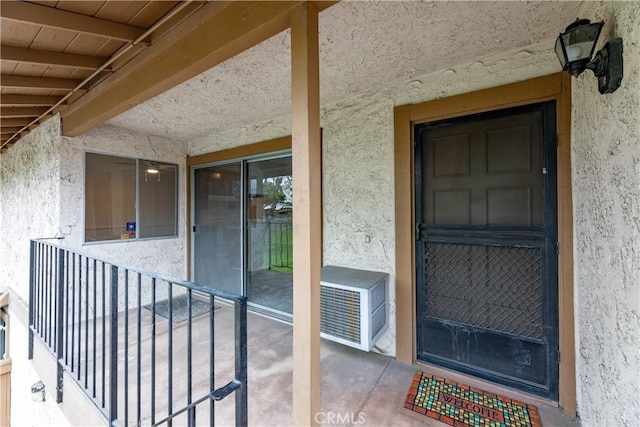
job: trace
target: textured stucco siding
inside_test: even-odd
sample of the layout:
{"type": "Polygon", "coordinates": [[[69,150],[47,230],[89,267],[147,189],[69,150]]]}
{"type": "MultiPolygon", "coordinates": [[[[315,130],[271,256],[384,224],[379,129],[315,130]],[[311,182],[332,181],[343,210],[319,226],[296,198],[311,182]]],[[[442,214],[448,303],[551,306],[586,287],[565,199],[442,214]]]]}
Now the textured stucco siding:
{"type": "Polygon", "coordinates": [[[0,247],[4,262],[0,264],[0,288],[11,287],[24,299],[28,300],[29,239],[36,238],[61,237],[53,242],[89,255],[130,266],[151,271],[179,279],[185,279],[185,268],[186,178],[186,143],[155,136],[148,136],[113,126],[103,126],[77,138],[61,137],[59,116],[55,116],[23,139],[10,150],[2,156],[0,167],[0,196],[3,225],[0,247]],[[179,164],[178,236],[174,238],[84,244],[84,151],[91,151],[175,163],[179,164]]]}
{"type": "MultiPolygon", "coordinates": [[[[212,152],[291,134],[290,115],[283,116],[185,142],[145,135],[114,126],[103,126],[77,138],[61,138],[58,116],[48,121],[0,157],[0,255],[0,289],[10,285],[24,299],[28,298],[28,244],[29,238],[63,236],[62,244],[96,256],[182,279],[185,271],[186,173],[185,156],[212,152]],[[86,150],[179,163],[179,234],[178,238],[83,245],[83,154],[86,150]]],[[[624,38],[625,74],[622,86],[614,95],[598,95],[595,77],[588,71],[573,81],[572,132],[572,184],[574,211],[574,249],[577,392],[579,414],[584,426],[619,425],[640,425],[640,221],[640,2],[585,2],[579,17],[607,20],[606,34],[624,38]]],[[[323,105],[321,121],[323,132],[323,263],[389,272],[390,327],[378,343],[378,350],[395,356],[396,337],[393,136],[393,106],[417,103],[536,77],[560,71],[551,40],[438,71],[423,69],[422,75],[379,91],[361,93],[335,104],[323,105]]]]}
{"type": "Polygon", "coordinates": [[[575,303],[577,334],[578,410],[584,426],[640,426],[640,95],[640,2],[593,3],[589,2],[584,7],[580,17],[607,21],[606,33],[623,38],[624,60],[624,76],[621,87],[614,94],[600,95],[597,90],[597,81],[589,70],[574,81],[573,92],[572,154],[575,249],[575,303]]]}
{"type": "MultiPolygon", "coordinates": [[[[321,120],[323,142],[323,264],[387,272],[390,276],[389,297],[390,304],[389,328],[376,344],[378,351],[392,355],[396,353],[395,294],[395,224],[394,173],[393,164],[394,154],[393,108],[397,105],[416,103],[514,82],[557,72],[559,66],[549,41],[478,60],[435,73],[424,70],[424,75],[380,91],[366,93],[335,104],[322,106],[321,120]]],[[[291,131],[291,116],[286,115],[260,123],[191,140],[189,146],[190,156],[207,153],[288,135],[291,131]]]]}
{"type": "Polygon", "coordinates": [[[186,191],[186,143],[156,136],[149,136],[115,126],[102,126],[80,136],[72,138],[63,137],[60,149],[60,190],[61,198],[64,202],[60,207],[60,234],[65,237],[61,244],[67,247],[78,248],[83,252],[92,256],[120,263],[125,265],[158,273],[179,279],[185,279],[185,232],[187,196],[186,191]],[[84,206],[84,155],[86,151],[152,160],[178,164],[178,236],[174,238],[166,238],[142,240],[131,240],[84,244],[84,222],[83,218],[84,206]]]}
{"type": "Polygon", "coordinates": [[[52,237],[57,236],[60,211],[60,162],[59,149],[61,136],[59,117],[55,116],[26,136],[16,145],[1,156],[0,165],[0,206],[2,225],[0,243],[0,253],[2,257],[0,264],[0,289],[11,287],[22,298],[28,301],[29,257],[29,239],[52,237]]]}

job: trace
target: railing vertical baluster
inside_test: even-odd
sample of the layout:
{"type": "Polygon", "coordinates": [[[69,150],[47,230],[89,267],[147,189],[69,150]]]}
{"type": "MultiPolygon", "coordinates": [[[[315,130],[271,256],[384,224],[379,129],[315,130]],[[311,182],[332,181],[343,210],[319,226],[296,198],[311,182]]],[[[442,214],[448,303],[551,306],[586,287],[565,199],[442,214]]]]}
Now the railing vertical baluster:
{"type": "Polygon", "coordinates": [[[137,379],[136,377],[137,385],[137,418],[136,425],[140,427],[141,423],[141,338],[141,314],[142,306],[141,293],[142,289],[141,282],[141,274],[138,272],[137,279],[137,348],[137,379]]]}
{"type": "MultiPolygon", "coordinates": [[[[209,369],[210,373],[210,380],[209,389],[213,391],[215,388],[215,347],[214,343],[215,339],[215,329],[214,306],[214,296],[210,294],[209,299],[209,325],[210,329],[209,340],[209,361],[210,365],[209,369]]],[[[215,426],[215,403],[213,399],[210,399],[210,426],[215,426]]]]}
{"type": "Polygon", "coordinates": [[[75,299],[76,291],[75,293],[76,285],[76,255],[77,254],[73,253],[71,263],[72,261],[72,281],[72,286],[71,290],[72,294],[71,301],[72,306],[71,309],[71,366],[71,372],[74,372],[75,348],[75,332],[76,328],[75,319],[75,299]]]}
{"type": "Polygon", "coordinates": [[[151,281],[152,285],[152,315],[151,338],[151,407],[151,425],[155,424],[155,400],[156,396],[155,383],[155,370],[156,348],[156,279],[153,277],[151,281]]]}
{"type": "Polygon", "coordinates": [[[50,267],[48,276],[49,280],[48,293],[49,297],[48,302],[49,306],[49,310],[47,318],[48,326],[48,333],[49,347],[55,352],[55,329],[54,320],[56,316],[54,311],[55,307],[56,290],[55,287],[57,278],[56,263],[56,251],[50,246],[49,257],[49,263],[50,267]]]}
{"type": "Polygon", "coordinates": [[[110,426],[117,420],[118,404],[118,362],[117,358],[118,344],[118,267],[111,264],[110,290],[109,288],[110,296],[110,341],[109,346],[110,350],[109,371],[110,376],[109,383],[109,390],[110,394],[109,405],[109,416],[110,426]]]}
{"type": "Polygon", "coordinates": [[[40,311],[39,318],[40,324],[39,331],[43,340],[46,340],[46,299],[47,263],[47,251],[45,246],[41,244],[41,257],[40,261],[41,267],[40,296],[40,311]]]}
{"type": "Polygon", "coordinates": [[[45,320],[46,324],[46,336],[47,344],[50,349],[53,349],[54,347],[52,340],[52,323],[51,319],[52,315],[52,304],[53,296],[54,292],[52,291],[53,281],[53,250],[49,245],[47,248],[47,282],[46,291],[47,311],[45,320]]]}
{"type": "Polygon", "coordinates": [[[69,258],[70,252],[65,250],[65,306],[64,338],[65,346],[64,350],[65,358],[64,356],[65,365],[69,365],[69,341],[68,337],[69,333],[68,329],[69,327],[69,283],[70,267],[69,258]]]}
{"type": "Polygon", "coordinates": [[[40,335],[43,339],[45,338],[44,323],[45,314],[44,311],[45,302],[44,298],[45,294],[45,285],[46,263],[45,253],[44,246],[40,243],[39,254],[40,276],[38,294],[39,292],[38,317],[38,331],[40,335]]]}
{"type": "Polygon", "coordinates": [[[106,281],[105,264],[103,261],[102,266],[102,275],[101,279],[102,291],[102,355],[102,382],[101,386],[102,402],[102,408],[105,408],[106,402],[106,390],[105,388],[107,380],[106,379],[106,316],[106,301],[107,297],[106,290],[106,281]]]}
{"type": "MultiPolygon", "coordinates": [[[[193,342],[192,335],[192,290],[188,288],[187,293],[187,309],[188,313],[187,336],[187,403],[189,406],[192,402],[192,340],[193,342]]],[[[195,407],[189,410],[188,415],[188,427],[195,427],[196,423],[196,412],[195,407]]]]}
{"type": "Polygon", "coordinates": [[[271,270],[272,260],[272,239],[271,235],[272,229],[271,219],[269,219],[268,222],[268,229],[267,227],[268,233],[268,269],[271,270]]]}
{"type": "Polygon", "coordinates": [[[86,283],[85,308],[85,341],[84,378],[84,388],[88,389],[89,347],[89,280],[90,282],[89,273],[89,258],[85,256],[85,273],[84,275],[86,283]]]}
{"type": "Polygon", "coordinates": [[[34,252],[33,273],[34,277],[33,282],[33,293],[34,291],[33,300],[33,328],[34,334],[38,332],[39,306],[39,282],[40,272],[41,268],[39,262],[39,251],[38,242],[34,242],[34,246],[33,248],[34,252]]]}
{"type": "Polygon", "coordinates": [[[28,340],[28,359],[33,360],[34,333],[33,330],[34,326],[35,300],[34,302],[35,290],[35,260],[36,242],[32,241],[30,243],[30,265],[29,276],[30,274],[29,283],[29,306],[28,315],[29,319],[28,340]]]}
{"type": "MultiPolygon", "coordinates": [[[[173,346],[173,299],[172,295],[173,291],[173,285],[171,282],[167,282],[169,311],[168,318],[168,355],[167,353],[168,362],[167,366],[168,372],[168,388],[167,392],[168,402],[168,416],[172,415],[173,404],[172,406],[173,396],[173,346]]],[[[172,420],[168,420],[168,427],[172,427],[172,420]]]]}
{"type": "Polygon", "coordinates": [[[124,425],[129,426],[129,416],[128,393],[129,384],[128,375],[129,368],[128,357],[128,345],[129,341],[128,337],[129,329],[129,315],[128,311],[129,305],[129,270],[125,268],[124,289],[124,310],[125,316],[124,337],[124,341],[123,345],[124,349],[124,407],[125,411],[124,415],[125,421],[124,425]]]}
{"type": "Polygon", "coordinates": [[[248,425],[247,408],[248,401],[247,384],[247,302],[246,298],[242,298],[235,303],[235,378],[240,382],[240,386],[236,393],[235,399],[236,411],[236,426],[241,426],[245,427],[248,425]]]}
{"type": "Polygon", "coordinates": [[[39,261],[40,257],[39,252],[39,242],[36,242],[34,249],[35,254],[34,271],[34,308],[33,319],[34,323],[33,326],[34,332],[39,332],[38,327],[40,314],[39,313],[40,308],[39,307],[39,284],[41,273],[41,266],[39,261]]]}
{"type": "Polygon", "coordinates": [[[286,262],[283,262],[284,266],[288,266],[289,264],[289,255],[288,246],[289,248],[288,230],[287,223],[285,223],[282,228],[284,229],[283,238],[284,243],[283,244],[283,250],[286,257],[286,262]]]}
{"type": "Polygon", "coordinates": [[[48,346],[49,343],[47,338],[48,334],[48,324],[47,320],[48,310],[48,285],[49,281],[48,277],[49,273],[48,256],[48,247],[44,247],[43,262],[43,272],[42,295],[42,313],[41,317],[42,327],[41,325],[43,339],[48,346]]]}
{"type": "Polygon", "coordinates": [[[51,248],[52,251],[51,256],[52,267],[51,286],[51,310],[49,320],[51,331],[51,341],[50,345],[54,353],[57,353],[57,334],[58,302],[58,285],[59,281],[58,260],[58,249],[51,248]]]}
{"type": "Polygon", "coordinates": [[[282,266],[286,265],[285,262],[285,253],[287,252],[285,246],[285,237],[283,231],[283,223],[279,224],[279,228],[280,232],[279,231],[280,237],[280,253],[281,261],[280,265],[282,266]]]}
{"type": "Polygon", "coordinates": [[[80,254],[78,257],[78,346],[77,352],[78,367],[77,376],[78,382],[81,378],[81,369],[82,339],[81,340],[82,332],[82,287],[82,257],[80,254]]]}
{"type": "Polygon", "coordinates": [[[56,322],[57,316],[57,301],[58,261],[57,250],[52,247],[50,259],[51,261],[51,265],[50,303],[50,311],[48,320],[50,328],[50,346],[53,351],[56,352],[57,336],[56,322]]]}
{"type": "Polygon", "coordinates": [[[92,397],[96,399],[96,384],[97,378],[96,374],[97,356],[96,358],[97,350],[97,260],[93,258],[93,275],[92,273],[93,281],[93,305],[92,309],[93,319],[93,362],[92,366],[93,370],[92,375],[93,375],[92,384],[92,397]]]}
{"type": "Polygon", "coordinates": [[[57,303],[56,312],[57,317],[56,322],[56,337],[57,343],[56,347],[57,369],[57,391],[56,402],[59,403],[63,401],[63,378],[64,368],[63,364],[64,356],[63,354],[64,350],[63,331],[64,311],[63,305],[65,292],[64,291],[65,266],[64,257],[64,250],[58,247],[57,254],[58,263],[57,268],[58,278],[56,286],[57,288],[57,295],[56,299],[57,303]]]}

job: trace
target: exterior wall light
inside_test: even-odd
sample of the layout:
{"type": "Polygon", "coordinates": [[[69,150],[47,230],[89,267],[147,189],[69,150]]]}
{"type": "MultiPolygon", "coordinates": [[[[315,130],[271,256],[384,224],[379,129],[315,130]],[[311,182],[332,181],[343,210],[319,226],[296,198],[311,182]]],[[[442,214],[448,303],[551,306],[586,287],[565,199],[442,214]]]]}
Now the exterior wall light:
{"type": "Polygon", "coordinates": [[[564,71],[575,77],[579,75],[586,69],[590,69],[598,79],[598,89],[601,94],[614,92],[620,86],[623,75],[622,38],[613,39],[606,43],[604,47],[593,56],[593,53],[603,26],[605,22],[592,23],[587,19],[578,19],[567,27],[565,31],[558,36],[555,46],[555,51],[559,59],[564,71]]]}

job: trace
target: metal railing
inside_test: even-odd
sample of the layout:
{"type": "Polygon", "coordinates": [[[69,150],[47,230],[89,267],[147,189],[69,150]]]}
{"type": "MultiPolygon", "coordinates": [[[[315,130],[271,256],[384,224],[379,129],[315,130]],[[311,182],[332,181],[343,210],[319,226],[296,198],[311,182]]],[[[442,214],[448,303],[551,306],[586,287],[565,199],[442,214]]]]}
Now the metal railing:
{"type": "Polygon", "coordinates": [[[64,373],[78,384],[111,425],[172,425],[173,421],[195,427],[197,410],[208,415],[209,425],[214,425],[216,417],[215,403],[235,392],[235,425],[247,426],[247,306],[245,297],[97,259],[40,240],[32,240],[30,250],[29,359],[33,358],[34,336],[38,336],[57,359],[57,403],[63,400],[64,373]],[[223,309],[225,304],[233,305],[233,312],[223,309]],[[217,389],[215,383],[226,383],[217,389]],[[216,352],[219,366],[216,371],[216,352]]]}
{"type": "Polygon", "coordinates": [[[292,225],[291,218],[287,218],[283,220],[279,219],[269,219],[267,223],[267,240],[266,244],[268,249],[268,268],[270,271],[273,267],[282,268],[293,268],[293,262],[292,249],[293,245],[292,232],[292,225]]]}

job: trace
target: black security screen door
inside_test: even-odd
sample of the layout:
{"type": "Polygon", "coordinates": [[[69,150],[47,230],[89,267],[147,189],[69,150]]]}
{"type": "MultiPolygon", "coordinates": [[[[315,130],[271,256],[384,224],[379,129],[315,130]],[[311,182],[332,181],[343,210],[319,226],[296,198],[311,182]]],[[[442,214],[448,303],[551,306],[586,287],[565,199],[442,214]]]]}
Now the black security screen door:
{"type": "Polygon", "coordinates": [[[557,400],[558,369],[557,352],[557,254],[555,124],[555,104],[551,102],[417,126],[415,130],[416,176],[416,242],[417,268],[418,358],[557,400]]]}

